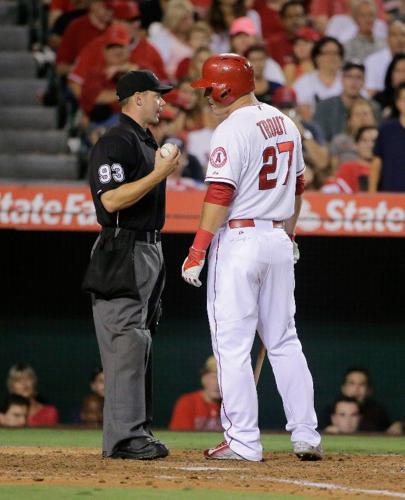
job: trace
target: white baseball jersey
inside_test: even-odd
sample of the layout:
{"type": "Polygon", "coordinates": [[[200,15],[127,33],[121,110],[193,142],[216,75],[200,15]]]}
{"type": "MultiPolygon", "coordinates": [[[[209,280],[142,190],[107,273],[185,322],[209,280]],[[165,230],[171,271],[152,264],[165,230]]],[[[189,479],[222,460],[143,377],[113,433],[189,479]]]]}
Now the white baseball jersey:
{"type": "Polygon", "coordinates": [[[240,107],[218,126],[211,140],[211,150],[205,182],[221,182],[233,185],[237,189],[229,211],[228,220],[237,219],[286,220],[294,214],[296,176],[302,174],[305,168],[303,157],[300,133],[291,119],[274,107],[266,104],[240,107]]]}

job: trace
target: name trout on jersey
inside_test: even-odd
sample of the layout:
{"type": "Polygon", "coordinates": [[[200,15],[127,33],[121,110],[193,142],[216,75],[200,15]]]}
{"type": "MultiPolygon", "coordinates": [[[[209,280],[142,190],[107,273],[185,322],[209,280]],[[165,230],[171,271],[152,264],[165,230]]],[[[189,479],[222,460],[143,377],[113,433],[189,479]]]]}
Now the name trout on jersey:
{"type": "Polygon", "coordinates": [[[265,139],[269,139],[276,136],[281,135],[287,134],[287,131],[285,125],[283,116],[279,115],[274,117],[261,120],[256,123],[265,139]]]}

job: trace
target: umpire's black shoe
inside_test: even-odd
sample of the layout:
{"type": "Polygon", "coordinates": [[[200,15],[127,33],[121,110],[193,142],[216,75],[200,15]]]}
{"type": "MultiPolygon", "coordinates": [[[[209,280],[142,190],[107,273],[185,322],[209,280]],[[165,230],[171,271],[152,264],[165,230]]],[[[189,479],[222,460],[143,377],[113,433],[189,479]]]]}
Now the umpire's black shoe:
{"type": "Polygon", "coordinates": [[[169,453],[169,449],[157,439],[149,436],[134,438],[123,442],[118,445],[110,458],[134,459],[137,460],[149,460],[167,457],[169,453]]]}

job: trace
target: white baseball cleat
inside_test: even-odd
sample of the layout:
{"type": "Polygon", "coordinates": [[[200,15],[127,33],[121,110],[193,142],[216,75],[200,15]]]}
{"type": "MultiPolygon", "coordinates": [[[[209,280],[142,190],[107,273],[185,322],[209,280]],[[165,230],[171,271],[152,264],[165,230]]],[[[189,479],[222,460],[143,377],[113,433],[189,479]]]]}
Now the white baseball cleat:
{"type": "Polygon", "coordinates": [[[303,441],[297,441],[299,442],[294,442],[293,449],[294,452],[299,459],[303,461],[313,461],[322,460],[324,453],[321,445],[315,446],[303,441]]]}
{"type": "Polygon", "coordinates": [[[214,448],[206,449],[204,453],[205,458],[209,459],[230,460],[246,460],[246,459],[234,452],[229,446],[226,442],[222,442],[214,448]]]}

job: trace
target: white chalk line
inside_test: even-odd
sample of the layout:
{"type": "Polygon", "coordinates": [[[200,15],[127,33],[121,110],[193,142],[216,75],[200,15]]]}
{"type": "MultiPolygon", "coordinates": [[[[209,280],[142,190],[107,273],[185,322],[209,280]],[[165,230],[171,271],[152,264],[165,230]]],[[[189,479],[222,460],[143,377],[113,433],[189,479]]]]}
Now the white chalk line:
{"type": "Polygon", "coordinates": [[[405,494],[388,490],[374,490],[358,488],[346,487],[345,486],[332,483],[318,483],[309,481],[301,480],[295,480],[279,478],[271,477],[259,477],[255,479],[260,480],[266,480],[272,482],[287,484],[291,484],[316,488],[320,489],[337,490],[346,492],[351,493],[362,493],[372,495],[387,496],[401,498],[405,498],[405,494]]]}
{"type": "MultiPolygon", "coordinates": [[[[190,467],[175,467],[174,468],[179,470],[196,471],[244,471],[246,470],[244,468],[226,467],[207,467],[197,466],[194,466],[190,467]]],[[[168,469],[173,467],[163,467],[168,469]]]]}
{"type": "MultiPolygon", "coordinates": [[[[351,493],[360,493],[372,495],[384,496],[400,498],[405,498],[405,493],[403,493],[387,490],[379,490],[358,488],[348,487],[333,483],[321,483],[303,480],[297,480],[267,476],[254,476],[256,477],[242,478],[244,480],[264,481],[295,485],[321,489],[336,490],[351,493]]],[[[208,471],[245,471],[245,469],[236,467],[198,467],[194,466],[188,467],[167,467],[165,466],[160,468],[195,472],[208,471]]],[[[178,476],[158,476],[163,479],[180,479],[178,476]]]]}

